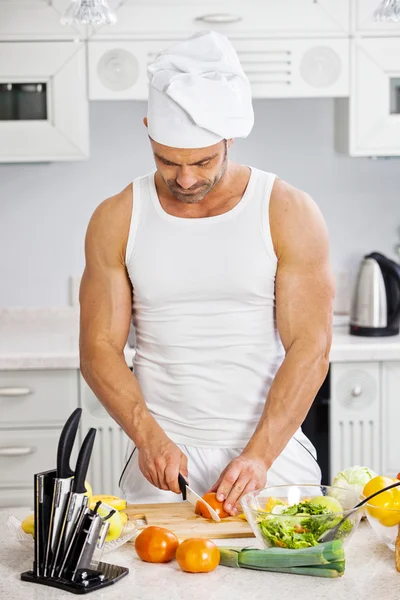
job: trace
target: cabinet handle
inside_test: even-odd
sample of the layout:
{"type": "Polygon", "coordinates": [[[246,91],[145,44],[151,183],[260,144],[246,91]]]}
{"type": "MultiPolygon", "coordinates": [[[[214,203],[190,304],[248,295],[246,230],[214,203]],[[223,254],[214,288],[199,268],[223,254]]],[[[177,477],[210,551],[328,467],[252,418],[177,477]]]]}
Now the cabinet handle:
{"type": "Polygon", "coordinates": [[[357,385],[352,388],[351,394],[353,397],[357,397],[361,395],[363,390],[362,391],[362,387],[359,385],[357,385]]]}
{"type": "Polygon", "coordinates": [[[219,13],[221,14],[210,14],[196,17],[196,21],[202,21],[208,23],[233,23],[242,21],[244,19],[241,16],[232,14],[225,14],[219,13]]]}
{"type": "Polygon", "coordinates": [[[26,388],[11,387],[7,388],[0,388],[0,397],[2,396],[6,396],[19,397],[26,396],[33,393],[32,389],[26,388]]]}
{"type": "Polygon", "coordinates": [[[4,457],[13,456],[23,456],[31,454],[33,454],[36,452],[36,448],[26,447],[3,447],[5,448],[0,448],[0,456],[6,456],[4,457]]]}

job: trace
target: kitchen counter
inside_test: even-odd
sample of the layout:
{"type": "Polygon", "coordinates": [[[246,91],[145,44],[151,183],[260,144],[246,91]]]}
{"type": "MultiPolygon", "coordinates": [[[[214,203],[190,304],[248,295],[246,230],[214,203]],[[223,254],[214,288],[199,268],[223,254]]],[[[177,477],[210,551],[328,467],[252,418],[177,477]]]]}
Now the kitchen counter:
{"type": "MultiPolygon", "coordinates": [[[[219,567],[210,574],[190,574],[182,572],[175,561],[167,564],[155,565],[142,562],[137,558],[132,544],[127,544],[118,550],[103,556],[103,561],[126,566],[131,570],[127,577],[111,586],[88,597],[95,599],[110,600],[121,598],[147,600],[177,600],[185,597],[191,600],[264,600],[268,598],[307,600],[314,598],[321,600],[348,598],[355,600],[364,600],[368,598],[384,598],[388,600],[397,600],[400,575],[395,569],[393,552],[377,542],[368,523],[361,523],[347,552],[347,563],[344,575],[335,580],[303,576],[219,567]]],[[[20,518],[27,514],[26,509],[0,510],[0,600],[54,600],[73,598],[72,594],[54,588],[22,582],[19,574],[32,567],[33,553],[10,537],[5,521],[10,512],[20,518]]],[[[218,540],[218,545],[253,545],[255,540],[218,540]]]]}
{"type": "MultiPolygon", "coordinates": [[[[0,309],[0,370],[37,369],[79,369],[78,343],[79,337],[79,313],[77,308],[67,308],[41,309],[0,309]]],[[[400,360],[400,335],[384,338],[364,338],[349,335],[347,326],[333,328],[333,339],[330,357],[331,362],[377,361],[400,360]]],[[[135,350],[127,346],[124,353],[128,364],[132,365],[135,350]]]]}

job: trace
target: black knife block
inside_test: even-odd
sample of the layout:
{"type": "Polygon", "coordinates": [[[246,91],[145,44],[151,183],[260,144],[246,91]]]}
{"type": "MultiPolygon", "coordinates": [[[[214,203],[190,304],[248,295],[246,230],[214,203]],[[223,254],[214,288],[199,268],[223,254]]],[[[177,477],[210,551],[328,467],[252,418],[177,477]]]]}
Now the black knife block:
{"type": "Polygon", "coordinates": [[[86,586],[82,583],[78,583],[61,578],[57,578],[36,576],[33,571],[28,571],[21,574],[21,579],[28,582],[40,584],[61,589],[76,594],[86,594],[96,590],[104,588],[115,583],[130,572],[128,568],[106,563],[100,562],[97,568],[105,577],[103,581],[91,584],[86,586]]]}
{"type": "MultiPolygon", "coordinates": [[[[28,571],[21,574],[21,579],[25,581],[57,588],[76,594],[86,594],[96,590],[101,589],[113,584],[130,572],[128,568],[107,563],[100,562],[96,568],[96,572],[105,577],[102,582],[97,579],[88,579],[84,581],[74,581],[70,580],[65,577],[56,577],[37,575],[35,567],[37,556],[37,552],[35,549],[35,558],[33,570],[28,571]]],[[[40,513],[36,499],[36,477],[47,475],[49,478],[49,484],[54,481],[56,471],[49,471],[45,473],[35,476],[34,521],[35,525],[41,521],[42,525],[46,531],[49,529],[49,514],[40,513]]],[[[35,530],[35,538],[40,535],[41,531],[35,530]]],[[[44,542],[38,541],[39,544],[44,542]]]]}

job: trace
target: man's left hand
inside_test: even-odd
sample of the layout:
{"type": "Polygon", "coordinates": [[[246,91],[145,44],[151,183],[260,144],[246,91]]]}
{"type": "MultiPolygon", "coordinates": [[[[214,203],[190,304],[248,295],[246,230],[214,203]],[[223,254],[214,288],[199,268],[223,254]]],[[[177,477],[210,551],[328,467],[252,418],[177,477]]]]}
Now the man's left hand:
{"type": "Polygon", "coordinates": [[[209,491],[216,492],[217,501],[224,502],[224,510],[233,516],[241,512],[240,505],[240,498],[245,494],[252,491],[264,489],[266,483],[267,469],[266,462],[258,456],[248,453],[244,450],[241,455],[231,461],[222,473],[218,480],[209,491]]]}

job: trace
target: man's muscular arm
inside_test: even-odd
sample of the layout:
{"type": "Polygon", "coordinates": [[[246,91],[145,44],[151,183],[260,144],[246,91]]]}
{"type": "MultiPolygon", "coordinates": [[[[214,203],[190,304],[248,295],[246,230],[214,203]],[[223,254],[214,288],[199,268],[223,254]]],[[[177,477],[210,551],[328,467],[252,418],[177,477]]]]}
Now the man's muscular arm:
{"type": "Polygon", "coordinates": [[[219,499],[225,501],[225,508],[230,512],[235,510],[242,494],[265,487],[267,471],[302,423],[328,371],[332,321],[334,286],[329,259],[328,234],[322,215],[314,202],[304,193],[279,180],[275,184],[271,198],[270,215],[271,231],[278,262],[276,278],[276,312],[278,329],[286,354],[270,389],[261,419],[251,439],[241,455],[230,463],[212,489],[216,491],[219,499]]]}
{"type": "Polygon", "coordinates": [[[179,493],[178,478],[179,471],[187,476],[187,458],[167,436],[148,411],[137,380],[126,364],[123,351],[128,337],[132,308],[132,291],[125,264],[125,253],[132,207],[132,188],[128,186],[126,190],[102,203],[95,211],[88,226],[85,244],[86,263],[80,290],[81,321],[80,326],[80,359],[82,375],[110,414],[132,440],[139,450],[139,467],[148,481],[157,487],[179,493]]]}

